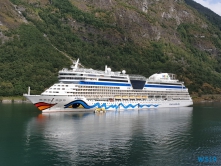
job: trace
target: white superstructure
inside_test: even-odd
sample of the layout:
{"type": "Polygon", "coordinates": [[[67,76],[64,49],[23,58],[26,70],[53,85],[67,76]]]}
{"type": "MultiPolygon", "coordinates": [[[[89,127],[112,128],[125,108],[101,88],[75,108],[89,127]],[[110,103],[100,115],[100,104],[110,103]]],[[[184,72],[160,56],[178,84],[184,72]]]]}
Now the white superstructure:
{"type": "Polygon", "coordinates": [[[122,72],[113,72],[110,68],[106,66],[104,71],[89,69],[84,68],[77,59],[71,67],[71,71],[65,68],[59,71],[59,82],[55,84],[46,90],[40,95],[30,95],[30,89],[28,94],[23,95],[30,100],[34,105],[44,112],[59,111],[75,111],[94,110],[97,108],[102,108],[106,110],[127,109],[157,108],[160,107],[180,107],[189,106],[193,104],[192,100],[183,82],[179,82],[174,74],[166,73],[160,73],[154,74],[147,79],[143,76],[137,75],[128,75],[124,69],[122,72]]]}

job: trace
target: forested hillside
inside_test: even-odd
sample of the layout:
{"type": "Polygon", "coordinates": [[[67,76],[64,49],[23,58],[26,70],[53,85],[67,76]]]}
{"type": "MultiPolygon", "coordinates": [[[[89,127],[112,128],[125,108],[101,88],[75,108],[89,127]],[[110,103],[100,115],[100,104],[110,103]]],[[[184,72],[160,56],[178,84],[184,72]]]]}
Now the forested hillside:
{"type": "Polygon", "coordinates": [[[195,9],[200,13],[206,17],[210,22],[216,26],[218,26],[221,31],[221,17],[217,14],[213,12],[209,9],[203,6],[192,0],[185,0],[186,3],[195,9]]]}
{"type": "Polygon", "coordinates": [[[0,96],[21,95],[27,91],[27,87],[31,85],[32,94],[38,94],[51,85],[57,80],[57,73],[61,68],[70,66],[71,61],[53,47],[67,54],[74,59],[79,58],[83,65],[90,68],[100,69],[104,69],[104,65],[108,65],[114,70],[120,70],[125,69],[128,73],[141,74],[147,77],[156,72],[171,72],[177,74],[180,80],[184,81],[191,93],[205,94],[212,93],[220,93],[221,83],[221,33],[218,25],[213,22],[208,21],[206,17],[187,5],[184,0],[175,1],[171,0],[165,1],[143,0],[138,2],[131,0],[110,0],[106,1],[94,0],[87,0],[83,1],[79,0],[4,0],[0,2],[1,9],[0,12],[0,71],[0,96]]]}

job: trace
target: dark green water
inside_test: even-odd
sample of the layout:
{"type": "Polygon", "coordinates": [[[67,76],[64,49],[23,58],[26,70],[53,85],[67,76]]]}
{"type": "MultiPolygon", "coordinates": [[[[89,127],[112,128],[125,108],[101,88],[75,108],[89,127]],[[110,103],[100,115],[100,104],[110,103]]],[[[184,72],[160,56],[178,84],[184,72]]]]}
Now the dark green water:
{"type": "Polygon", "coordinates": [[[177,165],[221,165],[221,103],[208,103],[185,108],[150,109],[139,111],[135,110],[115,112],[107,112],[106,114],[82,113],[60,113],[42,114],[31,104],[0,104],[0,166],[18,166],[79,165],[155,165],[160,166],[177,165]],[[207,160],[199,161],[199,157],[208,157],[207,160]],[[215,160],[210,159],[215,156],[215,160]]]}

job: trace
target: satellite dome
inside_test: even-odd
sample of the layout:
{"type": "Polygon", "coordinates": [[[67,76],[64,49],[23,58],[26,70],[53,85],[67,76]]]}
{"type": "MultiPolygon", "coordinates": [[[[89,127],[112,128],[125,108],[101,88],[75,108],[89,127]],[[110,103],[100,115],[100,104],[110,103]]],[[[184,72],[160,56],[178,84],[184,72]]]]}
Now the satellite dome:
{"type": "Polygon", "coordinates": [[[107,68],[107,72],[111,72],[111,68],[107,68]]]}

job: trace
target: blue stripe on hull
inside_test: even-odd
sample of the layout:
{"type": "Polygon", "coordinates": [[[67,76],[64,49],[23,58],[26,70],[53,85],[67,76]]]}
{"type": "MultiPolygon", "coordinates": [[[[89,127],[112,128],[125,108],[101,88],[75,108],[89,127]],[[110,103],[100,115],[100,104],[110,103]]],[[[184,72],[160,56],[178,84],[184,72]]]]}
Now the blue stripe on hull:
{"type": "Polygon", "coordinates": [[[148,88],[168,88],[181,89],[186,89],[186,87],[178,86],[170,86],[158,85],[154,85],[146,84],[145,87],[148,88]]]}
{"type": "Polygon", "coordinates": [[[90,85],[98,85],[113,86],[131,86],[131,84],[126,84],[118,83],[104,82],[96,82],[84,81],[80,81],[79,84],[90,85]]]}
{"type": "Polygon", "coordinates": [[[113,108],[111,109],[116,109],[120,107],[126,109],[133,108],[131,109],[138,107],[138,108],[142,108],[146,107],[148,108],[152,107],[156,108],[160,105],[158,104],[130,104],[124,105],[123,103],[115,104],[108,105],[105,103],[101,104],[98,102],[93,105],[89,106],[88,104],[81,100],[77,100],[73,101],[65,105],[65,108],[68,108],[73,105],[81,105],[86,109],[100,108],[104,108],[108,110],[108,109],[113,108]]]}

